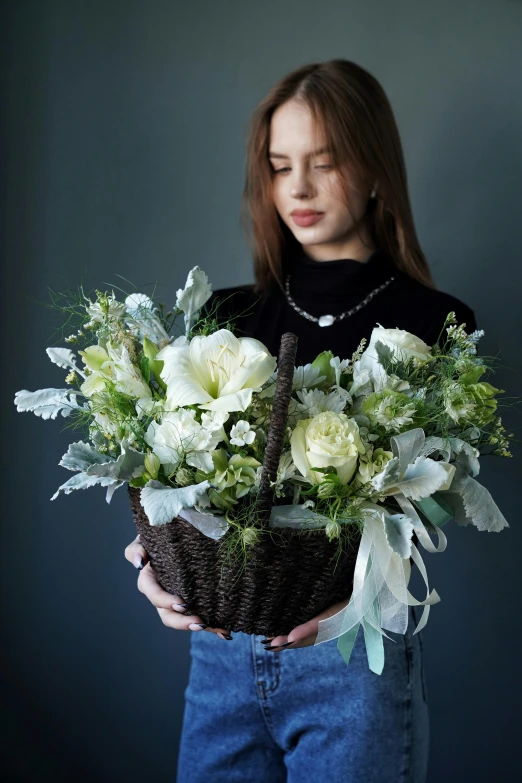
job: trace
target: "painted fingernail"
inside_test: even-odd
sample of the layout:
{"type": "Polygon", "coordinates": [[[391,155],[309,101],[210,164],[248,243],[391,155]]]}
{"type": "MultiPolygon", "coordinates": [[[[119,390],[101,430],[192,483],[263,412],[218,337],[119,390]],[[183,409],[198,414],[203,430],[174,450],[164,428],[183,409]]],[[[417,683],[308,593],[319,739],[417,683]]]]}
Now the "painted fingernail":
{"type": "Polygon", "coordinates": [[[141,556],[142,555],[136,554],[133,559],[133,563],[136,568],[140,570],[144,567],[143,560],[141,556]]]}
{"type": "Polygon", "coordinates": [[[222,638],[229,640],[231,640],[234,638],[230,635],[221,634],[222,638]]]}
{"type": "Polygon", "coordinates": [[[192,623],[188,626],[191,630],[198,631],[207,627],[208,626],[202,623],[192,623]]]}
{"type": "Polygon", "coordinates": [[[183,612],[187,608],[187,604],[173,604],[172,607],[175,611],[183,612]]]}
{"type": "Polygon", "coordinates": [[[266,639],[266,638],[262,640],[260,640],[262,645],[263,644],[271,643],[272,640],[270,639],[266,639]]]}

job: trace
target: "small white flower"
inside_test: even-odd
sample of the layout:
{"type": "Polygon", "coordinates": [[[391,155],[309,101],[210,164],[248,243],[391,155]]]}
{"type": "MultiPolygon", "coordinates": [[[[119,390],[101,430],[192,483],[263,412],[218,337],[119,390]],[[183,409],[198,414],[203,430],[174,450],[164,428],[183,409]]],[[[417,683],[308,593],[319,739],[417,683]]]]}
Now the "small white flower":
{"type": "Polygon", "coordinates": [[[312,366],[313,364],[309,363],[302,366],[298,366],[294,368],[292,390],[307,388],[309,388],[316,385],[326,378],[325,376],[320,374],[320,369],[312,366]]]}
{"type": "MultiPolygon", "coordinates": [[[[339,413],[344,410],[349,395],[341,393],[338,391],[333,391],[328,394],[318,389],[311,389],[307,390],[298,390],[297,395],[300,401],[294,406],[297,412],[303,414],[310,418],[324,411],[334,411],[339,413]]],[[[340,392],[346,392],[340,386],[339,388],[340,392]]]]}
{"type": "Polygon", "coordinates": [[[297,470],[295,464],[293,463],[291,451],[286,451],[280,457],[276,479],[274,481],[270,481],[270,486],[274,489],[276,497],[283,497],[284,493],[284,482],[296,475],[297,470]]]}
{"type": "Polygon", "coordinates": [[[255,439],[255,431],[250,428],[250,424],[244,420],[239,420],[236,424],[231,427],[230,434],[231,435],[230,442],[234,445],[240,446],[247,445],[251,445],[255,439]]]}
{"type": "Polygon", "coordinates": [[[125,310],[125,306],[122,302],[117,301],[114,294],[107,296],[107,305],[105,310],[98,300],[93,303],[89,301],[89,305],[85,307],[87,312],[91,317],[91,321],[98,323],[104,323],[107,317],[109,319],[118,318],[122,316],[125,310]]]}
{"type": "Polygon", "coordinates": [[[415,406],[402,405],[397,406],[396,398],[390,395],[385,395],[373,412],[374,417],[378,423],[383,425],[386,430],[399,430],[406,424],[411,424],[413,420],[412,417],[416,411],[415,406]]]}
{"type": "Polygon", "coordinates": [[[230,417],[230,413],[223,411],[211,411],[207,412],[203,412],[201,418],[201,426],[210,431],[219,430],[228,419],[230,417]]]}
{"type": "Polygon", "coordinates": [[[345,359],[341,360],[336,356],[330,359],[330,364],[333,368],[335,372],[336,380],[336,384],[339,385],[341,373],[349,368],[351,363],[351,359],[345,359]]]}

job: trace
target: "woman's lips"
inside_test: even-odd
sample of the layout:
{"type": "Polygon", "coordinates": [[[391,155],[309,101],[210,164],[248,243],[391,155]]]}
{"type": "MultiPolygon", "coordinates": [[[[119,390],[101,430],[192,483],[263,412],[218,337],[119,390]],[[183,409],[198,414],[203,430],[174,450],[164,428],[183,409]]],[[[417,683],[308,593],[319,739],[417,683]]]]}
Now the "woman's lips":
{"type": "Polygon", "coordinates": [[[311,226],[317,222],[323,217],[324,213],[320,212],[322,213],[317,213],[305,215],[293,214],[290,216],[296,225],[303,227],[311,226]]]}

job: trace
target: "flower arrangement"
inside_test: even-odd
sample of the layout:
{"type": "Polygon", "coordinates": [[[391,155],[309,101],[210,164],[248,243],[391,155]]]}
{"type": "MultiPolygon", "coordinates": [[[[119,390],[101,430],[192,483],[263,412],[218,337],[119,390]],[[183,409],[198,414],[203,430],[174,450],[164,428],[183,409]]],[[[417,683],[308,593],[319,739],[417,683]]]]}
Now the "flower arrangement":
{"type": "Polygon", "coordinates": [[[87,437],[71,444],[59,463],[74,474],[50,498],[95,485],[105,486],[107,503],[118,488],[127,483],[135,503],[139,502],[151,528],[191,525],[200,537],[224,544],[229,554],[241,552],[244,564],[278,531],[287,530],[334,547],[337,554],[359,545],[346,596],[352,595],[344,610],[320,622],[316,644],[335,638],[347,664],[359,627],[363,627],[370,669],[380,674],[384,664],[383,629],[405,634],[410,604],[425,606],[415,633],[425,626],[431,605],[441,600],[435,590],[430,591],[425,566],[415,541],[429,552],[442,552],[448,543],[442,527],[450,518],[460,525],[474,524],[479,530],[499,531],[508,525],[486,488],[477,481],[480,455],[488,453],[510,458],[509,438],[497,410],[499,390],[484,379],[490,360],[476,355],[481,329],[469,335],[449,312],[439,341],[432,347],[405,330],[374,327],[369,342],[363,338],[351,358],[340,358],[325,350],[310,364],[294,367],[277,471],[268,478],[272,501],[267,525],[259,514],[259,496],[278,383],[278,361],[259,340],[234,335],[233,324],[220,325],[212,312],[199,317],[213,291],[206,275],[197,265],[191,271],[171,313],[142,293],[129,294],[122,303],[111,293],[97,291],[95,301],[83,295],[69,310],[80,316],[80,330],[65,340],[78,349],[47,347],[48,358],[66,372],[67,389],[20,390],[14,396],[18,411],[31,411],[44,419],[65,417],[84,429],[87,437]],[[418,566],[428,590],[424,600],[416,600],[408,590],[412,561],[418,566]],[[184,315],[184,332],[176,337],[171,334],[179,315],[184,315]]]}

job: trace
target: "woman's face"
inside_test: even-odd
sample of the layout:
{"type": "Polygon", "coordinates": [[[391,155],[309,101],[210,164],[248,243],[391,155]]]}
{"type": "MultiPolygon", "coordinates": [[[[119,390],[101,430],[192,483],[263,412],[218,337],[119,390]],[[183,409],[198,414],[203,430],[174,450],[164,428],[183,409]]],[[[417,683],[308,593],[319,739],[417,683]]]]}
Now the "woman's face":
{"type": "Polygon", "coordinates": [[[365,261],[374,249],[370,239],[364,217],[370,192],[354,179],[349,182],[351,193],[349,213],[340,185],[340,172],[334,168],[332,156],[326,151],[318,153],[325,145],[325,140],[320,130],[314,143],[311,111],[303,101],[291,100],[279,107],[272,116],[270,132],[269,157],[273,180],[273,197],[275,206],[281,218],[310,257],[318,261],[339,258],[352,258],[365,261]],[[322,213],[321,218],[308,225],[298,225],[291,213],[295,210],[312,210],[322,213]]]}

